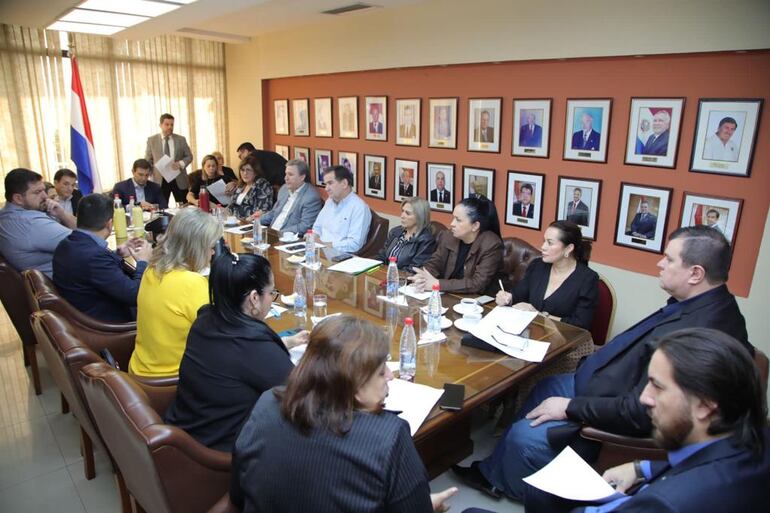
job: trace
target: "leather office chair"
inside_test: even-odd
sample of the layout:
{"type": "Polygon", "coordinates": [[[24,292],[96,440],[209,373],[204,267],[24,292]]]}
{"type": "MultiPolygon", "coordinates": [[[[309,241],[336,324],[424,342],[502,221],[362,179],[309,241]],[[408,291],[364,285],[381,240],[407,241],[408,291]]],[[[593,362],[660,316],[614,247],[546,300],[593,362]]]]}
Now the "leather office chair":
{"type": "Polygon", "coordinates": [[[444,231],[448,230],[448,227],[441,223],[437,221],[431,221],[430,224],[430,228],[431,232],[434,237],[434,238],[438,238],[439,234],[444,231]]]}
{"type": "Polygon", "coordinates": [[[375,212],[371,210],[371,222],[364,245],[355,255],[366,258],[375,258],[384,245],[387,239],[389,225],[388,220],[380,216],[375,212]]]}
{"type": "Polygon", "coordinates": [[[599,291],[599,296],[598,303],[590,329],[594,345],[600,346],[606,343],[614,317],[616,302],[616,295],[614,290],[610,284],[604,277],[600,276],[598,285],[599,291]]]}
{"type": "Polygon", "coordinates": [[[502,240],[503,244],[503,274],[502,281],[506,290],[510,291],[516,283],[522,279],[529,263],[533,259],[541,256],[541,251],[523,240],[515,237],[513,238],[505,238],[502,240]]]}
{"type": "Polygon", "coordinates": [[[179,428],[165,424],[153,407],[145,389],[127,375],[103,363],[95,363],[81,368],[80,379],[86,400],[105,443],[113,457],[140,512],[163,513],[205,513],[228,491],[230,477],[231,455],[205,447],[179,428]]]}
{"type": "Polygon", "coordinates": [[[0,299],[21,340],[25,365],[30,367],[34,389],[37,396],[42,393],[39,370],[36,353],[36,339],[30,323],[30,315],[32,310],[26,298],[22,275],[6,261],[4,257],[0,256],[0,299]]]}

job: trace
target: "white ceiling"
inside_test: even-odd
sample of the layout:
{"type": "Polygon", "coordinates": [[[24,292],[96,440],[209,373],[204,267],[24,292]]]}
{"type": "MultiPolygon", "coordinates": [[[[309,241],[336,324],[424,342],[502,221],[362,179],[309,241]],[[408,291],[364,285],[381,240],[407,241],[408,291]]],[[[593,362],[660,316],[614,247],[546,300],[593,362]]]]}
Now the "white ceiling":
{"type": "MultiPolygon", "coordinates": [[[[333,17],[320,12],[359,2],[374,5],[378,8],[391,8],[403,5],[420,3],[425,0],[197,0],[196,2],[117,33],[113,38],[139,40],[166,34],[176,34],[227,42],[246,42],[249,38],[270,32],[322,22],[333,17]]],[[[80,4],[83,0],[0,0],[0,20],[8,24],[44,28],[71,9],[80,4]]],[[[351,16],[372,11],[365,10],[344,15],[351,16]]]]}

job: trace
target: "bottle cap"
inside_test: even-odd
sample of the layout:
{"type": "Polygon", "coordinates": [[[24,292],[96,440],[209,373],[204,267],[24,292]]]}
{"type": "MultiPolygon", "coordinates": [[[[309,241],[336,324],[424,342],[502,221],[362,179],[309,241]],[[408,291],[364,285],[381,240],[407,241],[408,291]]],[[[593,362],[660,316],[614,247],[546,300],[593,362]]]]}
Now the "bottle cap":
{"type": "Polygon", "coordinates": [[[412,326],[413,324],[413,319],[410,317],[406,317],[404,320],[404,324],[408,326],[412,326]]]}
{"type": "Polygon", "coordinates": [[[439,283],[437,283],[433,285],[432,288],[433,291],[438,291],[440,290],[440,286],[439,283]]]}
{"type": "Polygon", "coordinates": [[[313,232],[313,230],[312,229],[308,229],[306,233],[308,234],[312,234],[313,232]]]}
{"type": "Polygon", "coordinates": [[[393,256],[389,257],[389,262],[397,262],[397,257],[393,256]]]}

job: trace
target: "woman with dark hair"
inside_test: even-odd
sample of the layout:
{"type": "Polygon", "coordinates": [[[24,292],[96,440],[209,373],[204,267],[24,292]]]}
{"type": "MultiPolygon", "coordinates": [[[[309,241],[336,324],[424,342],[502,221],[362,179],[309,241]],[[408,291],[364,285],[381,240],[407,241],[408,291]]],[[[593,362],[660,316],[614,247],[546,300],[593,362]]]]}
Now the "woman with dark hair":
{"type": "Polygon", "coordinates": [[[444,501],[456,492],[456,487],[431,496],[427,473],[413,444],[408,424],[391,412],[382,411],[392,375],[386,363],[390,343],[383,331],[368,321],[345,315],[325,320],[313,329],[305,354],[289,377],[286,387],[262,395],[250,415],[236,441],[233,456],[233,476],[230,494],[232,502],[244,512],[313,512],[318,513],[417,512],[446,511],[444,501]]]}
{"type": "Polygon", "coordinates": [[[430,291],[435,283],[439,284],[442,291],[473,294],[492,293],[496,286],[495,281],[502,270],[502,262],[503,248],[498,217],[494,204],[484,197],[470,197],[465,199],[455,207],[450,229],[442,232],[438,237],[435,251],[423,268],[415,270],[415,275],[409,278],[418,289],[430,291]]]}
{"type": "Polygon", "coordinates": [[[587,266],[590,253],[590,242],[583,240],[580,227],[569,221],[556,221],[550,224],[544,235],[544,241],[541,247],[542,257],[533,260],[529,263],[524,276],[514,287],[511,293],[500,290],[495,298],[498,305],[512,305],[517,309],[545,312],[557,320],[586,329],[590,328],[598,301],[598,274],[587,266]]]}
{"type": "MultiPolygon", "coordinates": [[[[220,168],[216,157],[212,154],[204,157],[201,164],[201,168],[189,174],[190,187],[186,198],[189,203],[197,206],[201,187],[203,186],[208,187],[221,179],[226,184],[237,180],[231,168],[220,168]]],[[[221,204],[215,195],[210,195],[210,201],[217,205],[221,204]]]]}
{"type": "Polygon", "coordinates": [[[239,166],[240,179],[233,195],[233,199],[230,205],[230,209],[234,215],[240,219],[253,220],[257,212],[263,213],[269,211],[273,205],[273,189],[269,182],[265,179],[258,159],[253,154],[248,154],[241,162],[239,166]]]}
{"type": "Polygon", "coordinates": [[[275,386],[283,384],[293,367],[287,348],[307,342],[307,330],[282,340],[264,321],[278,292],[274,289],[274,279],[268,260],[258,255],[225,253],[213,262],[209,279],[210,304],[201,307],[190,331],[179,371],[179,381],[176,398],[165,414],[166,421],[183,429],[205,446],[224,451],[231,451],[237,432],[261,394],[275,386]]]}

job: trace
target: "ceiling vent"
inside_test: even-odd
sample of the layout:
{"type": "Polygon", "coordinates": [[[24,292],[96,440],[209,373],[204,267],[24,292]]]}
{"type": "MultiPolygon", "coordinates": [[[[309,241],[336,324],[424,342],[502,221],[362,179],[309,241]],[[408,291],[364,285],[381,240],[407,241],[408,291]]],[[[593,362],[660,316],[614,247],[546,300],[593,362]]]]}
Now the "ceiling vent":
{"type": "Polygon", "coordinates": [[[342,15],[364,10],[370,9],[376,7],[370,4],[362,3],[355,3],[337,8],[324,11],[320,12],[323,14],[334,15],[342,15]]]}
{"type": "Polygon", "coordinates": [[[186,34],[201,37],[205,39],[211,39],[224,42],[241,43],[245,43],[250,42],[251,38],[244,36],[234,34],[212,31],[187,27],[183,27],[177,30],[178,33],[186,34]]]}

